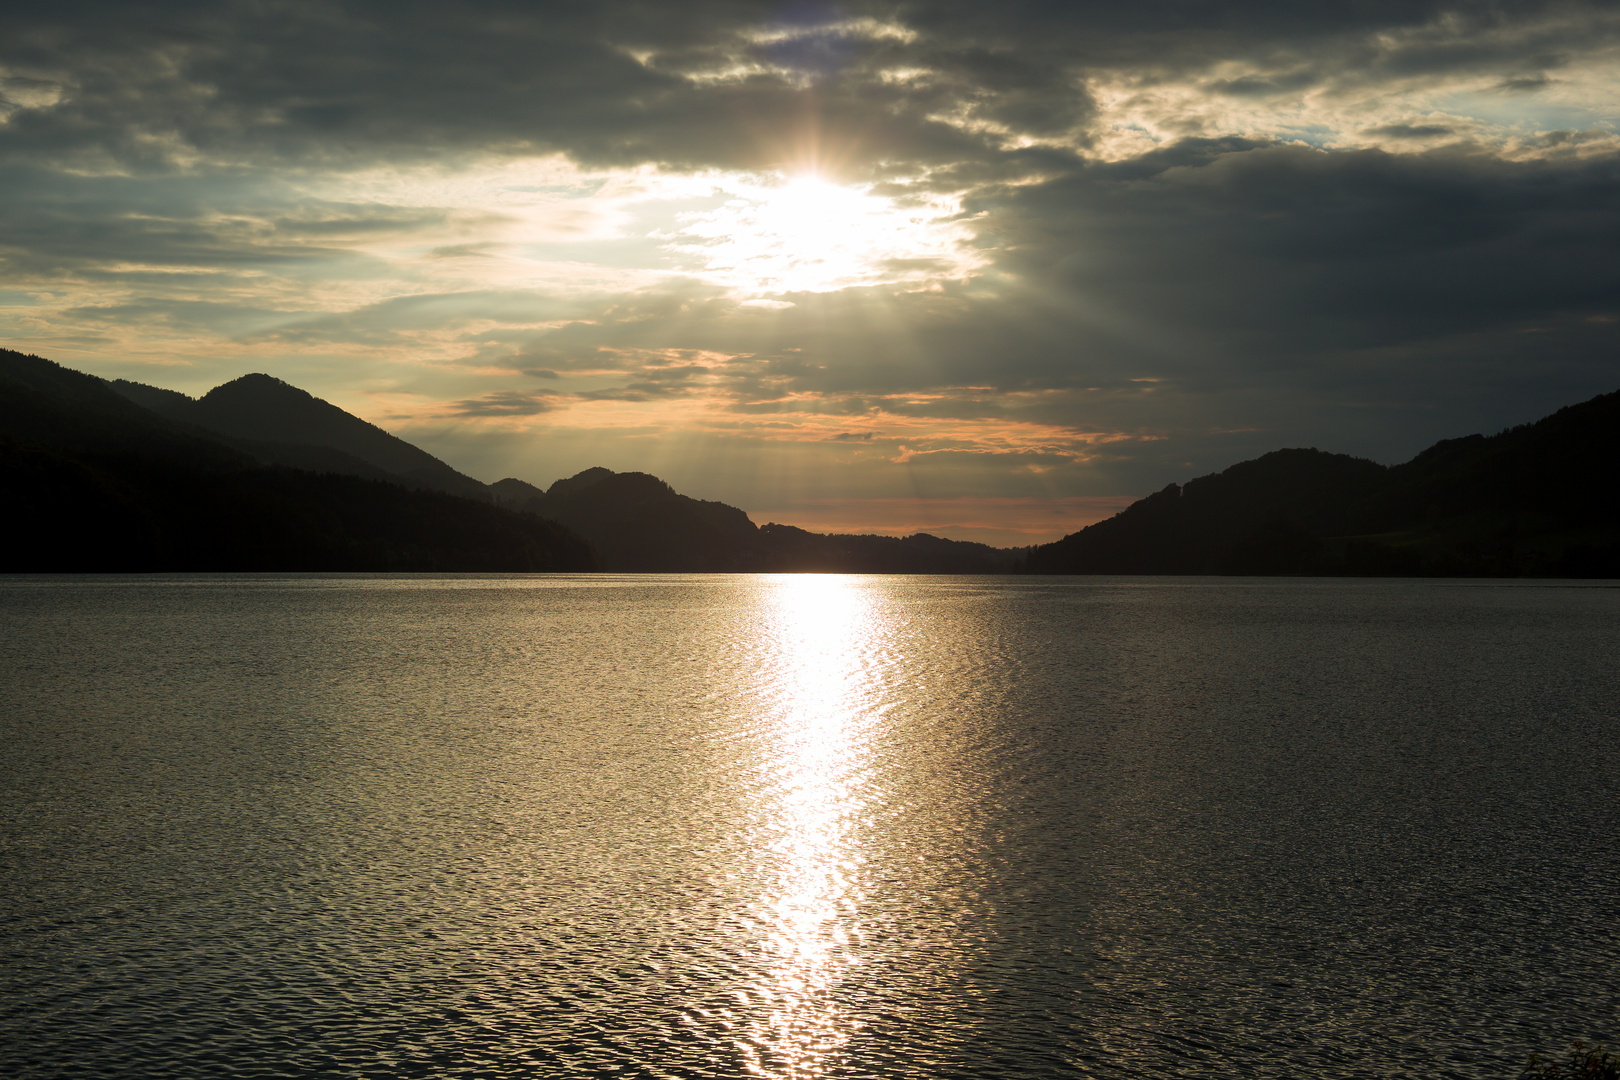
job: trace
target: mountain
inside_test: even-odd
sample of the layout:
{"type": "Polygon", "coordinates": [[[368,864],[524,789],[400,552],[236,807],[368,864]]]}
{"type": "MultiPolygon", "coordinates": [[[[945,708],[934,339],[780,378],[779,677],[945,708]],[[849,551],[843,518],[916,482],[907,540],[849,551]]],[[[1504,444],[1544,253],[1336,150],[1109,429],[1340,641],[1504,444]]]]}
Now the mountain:
{"type": "Polygon", "coordinates": [[[699,500],[678,494],[665,482],[646,473],[615,473],[600,467],[554,483],[542,498],[525,504],[531,512],[561,522],[588,539],[597,551],[605,569],[647,572],[705,572],[752,569],[758,530],[743,510],[720,503],[699,500]]]}
{"type": "Polygon", "coordinates": [[[123,380],[111,381],[111,388],[131,401],[164,418],[201,429],[224,438],[262,463],[387,480],[473,498],[489,498],[486,486],[409,443],[302,390],[265,374],[249,374],[215,388],[198,400],[174,391],[123,380]]]}
{"type": "Polygon", "coordinates": [[[1543,420],[1499,433],[1442,441],[1404,464],[1392,466],[1311,449],[1280,450],[1181,485],[1172,484],[1112,517],[1031,552],[1023,568],[1036,573],[1122,574],[1422,574],[1500,576],[1620,576],[1620,391],[1562,409],[1543,420]]]}
{"type": "Polygon", "coordinates": [[[744,511],[729,505],[682,496],[659,478],[643,473],[616,473],[599,466],[558,481],[545,491],[510,478],[490,486],[498,501],[561,522],[589,540],[598,552],[604,569],[627,572],[720,571],[886,573],[989,573],[1010,571],[1017,553],[974,543],[947,540],[922,534],[909,537],[826,535],[774,523],[757,528],[744,511]]]}
{"type": "MultiPolygon", "coordinates": [[[[0,491],[13,525],[0,533],[0,571],[395,570],[468,571],[589,570],[597,564],[588,544],[559,524],[482,501],[328,470],[264,466],[260,443],[172,417],[186,406],[158,399],[170,415],[151,410],[101,380],[34,356],[0,349],[0,491]]],[[[336,449],[279,443],[314,460],[336,449]]],[[[322,430],[343,433],[346,425],[331,423],[322,430]]],[[[293,399],[293,409],[321,413],[293,399]]],[[[407,454],[395,460],[421,463],[407,454]]]]}
{"type": "Polygon", "coordinates": [[[0,533],[0,570],[549,570],[933,573],[1525,575],[1620,576],[1620,393],[1604,395],[1500,434],[1442,441],[1404,464],[1391,466],[1314,449],[1284,449],[1157,492],[1104,521],[1036,549],[1002,549],[930,536],[826,535],[776,523],[758,527],[737,507],[683,496],[651,474],[592,468],[542,488],[511,477],[487,486],[381,429],[268,375],[247,375],[196,398],[139,383],[103,380],[25,354],[0,349],[0,493],[18,526],[0,533]]]}
{"type": "Polygon", "coordinates": [[[774,523],[759,529],[739,508],[680,495],[656,476],[592,468],[543,489],[514,478],[484,486],[410,444],[312,395],[266,375],[245,375],[198,398],[127,380],[107,382],[36,357],[0,350],[0,490],[29,526],[0,539],[0,570],[359,570],[528,570],[600,568],[635,572],[790,571],[986,573],[1009,570],[1017,553],[932,537],[828,536],[774,523]]]}
{"type": "Polygon", "coordinates": [[[496,504],[516,508],[533,499],[543,498],[545,490],[523,481],[512,478],[507,478],[489,485],[490,497],[496,504]]]}
{"type": "Polygon", "coordinates": [[[999,549],[975,542],[949,540],[924,533],[901,537],[862,534],[816,534],[796,527],[771,523],[761,527],[760,565],[772,571],[866,573],[990,574],[1011,572],[1018,564],[1023,549],[999,549]]]}

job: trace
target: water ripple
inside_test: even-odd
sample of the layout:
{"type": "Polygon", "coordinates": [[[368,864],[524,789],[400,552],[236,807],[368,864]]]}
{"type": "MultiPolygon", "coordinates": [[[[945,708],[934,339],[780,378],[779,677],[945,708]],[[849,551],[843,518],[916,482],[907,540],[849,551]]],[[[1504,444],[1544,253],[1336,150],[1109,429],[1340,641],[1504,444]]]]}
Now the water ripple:
{"type": "Polygon", "coordinates": [[[0,1074],[28,1077],[417,1076],[872,1077],[1513,1075],[1528,1050],[1614,1035],[1620,988],[1619,593],[1443,583],[1075,581],[976,578],[606,577],[33,579],[0,580],[0,738],[0,1074]]]}

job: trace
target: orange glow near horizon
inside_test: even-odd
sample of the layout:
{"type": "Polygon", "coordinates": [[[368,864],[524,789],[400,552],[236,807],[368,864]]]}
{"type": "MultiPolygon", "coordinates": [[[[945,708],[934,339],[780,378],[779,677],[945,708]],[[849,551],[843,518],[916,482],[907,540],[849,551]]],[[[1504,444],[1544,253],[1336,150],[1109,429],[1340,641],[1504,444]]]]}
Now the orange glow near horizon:
{"type": "Polygon", "coordinates": [[[772,522],[795,526],[811,532],[903,536],[926,532],[949,539],[977,541],[996,546],[1020,546],[1050,542],[1116,514],[1140,498],[1134,495],[1069,497],[962,497],[931,499],[905,498],[868,498],[805,502],[792,507],[749,509],[757,525],[772,522]]]}

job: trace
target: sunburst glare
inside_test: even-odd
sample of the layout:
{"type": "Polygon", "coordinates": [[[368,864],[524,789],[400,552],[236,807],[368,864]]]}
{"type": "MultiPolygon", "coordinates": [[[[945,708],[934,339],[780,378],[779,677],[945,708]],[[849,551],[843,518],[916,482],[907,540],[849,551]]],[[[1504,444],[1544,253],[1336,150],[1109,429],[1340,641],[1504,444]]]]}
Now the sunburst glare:
{"type": "Polygon", "coordinates": [[[668,249],[696,259],[701,276],[751,297],[885,284],[924,287],[931,282],[969,276],[983,261],[966,242],[972,238],[956,197],[922,194],[902,201],[866,187],[841,185],[810,175],[768,181],[730,180],[721,190],[734,196],[717,209],[681,214],[679,232],[668,249]]]}

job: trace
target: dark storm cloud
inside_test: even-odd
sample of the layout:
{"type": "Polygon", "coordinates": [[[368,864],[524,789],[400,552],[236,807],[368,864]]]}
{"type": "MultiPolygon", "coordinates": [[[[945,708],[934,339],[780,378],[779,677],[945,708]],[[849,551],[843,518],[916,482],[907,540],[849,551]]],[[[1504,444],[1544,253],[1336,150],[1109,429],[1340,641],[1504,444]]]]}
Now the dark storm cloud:
{"type": "Polygon", "coordinates": [[[1044,171],[1047,161],[1027,141],[1058,138],[1083,147],[1097,134],[1098,114],[1087,80],[1119,76],[1156,84],[1191,78],[1208,97],[1269,98],[1303,89],[1476,70],[1493,74],[1502,88],[1527,91],[1546,84],[1548,71],[1615,38],[1601,5],[1275,4],[853,4],[794,10],[771,4],[595,5],[350,3],[80,4],[42,6],[13,16],[0,50],[11,98],[37,105],[17,108],[0,132],[0,162],[70,162],[78,170],[155,171],[241,164],[346,165],[467,152],[561,151],[589,164],[663,163],[675,167],[770,167],[811,155],[833,170],[869,177],[924,164],[945,184],[1044,171]],[[1253,70],[1206,79],[1199,74],[1218,62],[1253,70]]]}
{"type": "Polygon", "coordinates": [[[1269,350],[1381,346],[1408,339],[1606,310],[1620,291],[1620,160],[1608,153],[1590,159],[1509,161],[1465,148],[1397,156],[1377,151],[1324,152],[1297,146],[1190,142],[1127,163],[1089,166],[1045,184],[1021,189],[996,206],[1009,268],[1146,317],[1155,310],[1194,320],[1220,339],[1269,350]]]}
{"type": "Polygon", "coordinates": [[[589,162],[743,166],[767,163],[782,133],[815,118],[819,149],[860,169],[895,160],[950,165],[994,149],[1005,131],[1041,136],[1083,127],[1095,114],[1081,78],[1121,70],[1164,80],[1223,61],[1252,61],[1269,68],[1210,82],[1209,93],[1253,96],[1293,92],[1318,80],[1366,79],[1476,69],[1501,71],[1502,85],[1526,89],[1573,53],[1594,48],[1593,7],[1533,5],[1178,3],[841,5],[795,12],[772,4],[226,3],[106,4],[67,2],[12,11],[0,53],[9,99],[59,103],[18,110],[0,134],[0,152],[13,161],[59,157],[162,170],[188,160],[328,162],[354,158],[439,155],[456,148],[562,150],[589,162]]]}
{"type": "MultiPolygon", "coordinates": [[[[622,162],[670,157],[671,147],[686,146],[676,160],[715,150],[719,131],[736,126],[737,92],[695,93],[679,74],[657,71],[638,62],[627,50],[645,41],[675,51],[732,34],[758,12],[723,4],[690,7],[565,5],[311,4],[191,4],[113,5],[68,3],[16,17],[3,51],[9,73],[60,90],[61,105],[17,113],[0,143],[14,157],[97,152],[130,168],[160,168],[193,152],[227,160],[332,160],[515,146],[570,150],[591,159],[622,162]]],[[[767,124],[788,102],[752,94],[750,105],[767,124]]]]}

